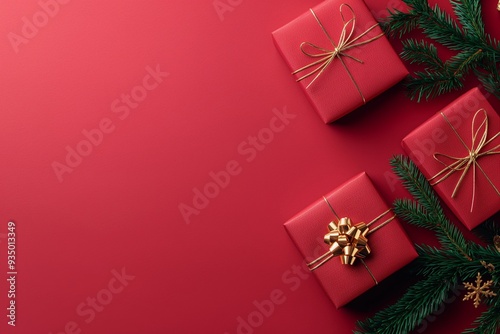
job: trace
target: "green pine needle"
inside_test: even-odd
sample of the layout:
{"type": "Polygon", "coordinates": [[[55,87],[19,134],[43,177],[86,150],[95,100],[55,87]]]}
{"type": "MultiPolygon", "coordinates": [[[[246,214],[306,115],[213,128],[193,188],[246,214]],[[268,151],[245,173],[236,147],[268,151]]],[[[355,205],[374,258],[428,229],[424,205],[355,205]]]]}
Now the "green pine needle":
{"type": "Polygon", "coordinates": [[[453,73],[446,71],[437,71],[431,72],[427,70],[424,72],[415,72],[415,77],[409,79],[406,85],[411,99],[415,99],[419,102],[424,98],[427,100],[434,97],[459,89],[463,88],[462,76],[461,74],[455,75],[453,73]]]}
{"type": "Polygon", "coordinates": [[[455,0],[452,0],[451,3],[453,7],[459,21],[467,33],[474,36],[479,39],[483,38],[485,34],[484,26],[481,15],[481,7],[479,1],[463,0],[459,1],[455,0]]]}
{"type": "Polygon", "coordinates": [[[402,181],[403,185],[418,202],[427,210],[437,216],[443,214],[442,208],[440,206],[439,200],[435,194],[431,186],[423,174],[418,169],[414,163],[407,157],[400,155],[394,157],[389,161],[395,173],[402,181]]]}
{"type": "Polygon", "coordinates": [[[391,19],[390,24],[386,22],[382,22],[382,26],[386,34],[392,37],[396,37],[400,38],[404,35],[417,28],[419,21],[419,16],[411,13],[406,13],[396,10],[393,12],[389,11],[391,19]]]}
{"type": "Polygon", "coordinates": [[[414,330],[446,300],[453,288],[465,281],[473,282],[479,272],[484,279],[491,279],[498,296],[483,300],[489,309],[483,312],[464,333],[494,334],[500,327],[500,253],[492,244],[493,237],[500,232],[500,226],[492,222],[486,222],[478,231],[486,240],[490,240],[490,246],[484,247],[466,240],[461,232],[446,218],[440,203],[431,186],[413,162],[409,158],[401,156],[394,156],[390,163],[394,170],[414,199],[399,199],[394,202],[394,210],[397,216],[411,224],[433,231],[441,244],[441,248],[424,245],[416,245],[419,257],[414,263],[416,272],[422,279],[409,288],[405,294],[394,304],[380,311],[370,318],[357,323],[356,334],[405,334],[414,330]]]}
{"type": "Polygon", "coordinates": [[[414,30],[420,30],[430,39],[458,53],[446,61],[441,60],[438,56],[435,46],[431,43],[409,39],[403,41],[403,50],[401,54],[402,59],[424,66],[424,70],[415,72],[406,85],[411,99],[415,99],[419,102],[423,99],[427,100],[446,93],[463,88],[463,84],[472,70],[487,90],[500,99],[500,76],[498,67],[500,58],[500,43],[486,33],[481,13],[481,0],[451,0],[456,19],[436,5],[431,7],[426,0],[402,0],[409,6],[409,12],[404,12],[397,10],[389,11],[389,16],[383,25],[384,29],[388,36],[401,38],[406,34],[414,30]]]}
{"type": "Polygon", "coordinates": [[[418,282],[408,289],[405,295],[397,302],[393,305],[379,312],[373,317],[362,322],[357,322],[358,330],[353,332],[359,334],[363,333],[368,334],[400,334],[407,333],[413,330],[429,315],[439,308],[440,304],[447,299],[449,291],[458,283],[458,278],[454,276],[451,280],[447,277],[434,275],[418,282]]]}
{"type": "Polygon", "coordinates": [[[403,50],[401,54],[402,59],[408,61],[412,64],[414,63],[426,65],[429,68],[433,70],[447,70],[444,62],[439,58],[436,47],[432,44],[430,44],[425,41],[417,41],[413,39],[409,39],[402,42],[403,46],[403,50]]]}

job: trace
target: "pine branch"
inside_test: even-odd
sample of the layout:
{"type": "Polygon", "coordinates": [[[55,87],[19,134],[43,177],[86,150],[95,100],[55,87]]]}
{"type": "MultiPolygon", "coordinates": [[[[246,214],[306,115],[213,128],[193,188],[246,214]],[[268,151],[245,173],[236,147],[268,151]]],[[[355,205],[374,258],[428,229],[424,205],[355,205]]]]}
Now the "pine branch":
{"type": "Polygon", "coordinates": [[[461,75],[455,75],[449,72],[438,72],[440,71],[431,72],[426,70],[425,72],[415,72],[416,77],[409,80],[406,85],[411,99],[415,99],[419,102],[425,97],[426,100],[449,92],[463,88],[462,77],[461,75]]]}
{"type": "MultiPolygon", "coordinates": [[[[418,274],[426,276],[439,275],[450,277],[454,275],[459,275],[462,281],[473,279],[479,271],[483,275],[489,275],[489,271],[481,263],[481,261],[491,264],[495,267],[500,267],[500,255],[493,247],[483,247],[476,245],[469,245],[469,250],[472,261],[465,258],[460,253],[453,249],[445,249],[441,250],[434,247],[423,245],[419,245],[417,249],[419,256],[417,263],[419,266],[418,274]]],[[[496,283],[498,279],[496,275],[491,277],[496,283]]]]}
{"type": "Polygon", "coordinates": [[[434,218],[430,216],[424,208],[418,203],[409,199],[397,199],[394,203],[394,210],[397,216],[401,218],[405,221],[415,226],[433,230],[435,229],[434,222],[433,224],[434,218]]]}
{"type": "Polygon", "coordinates": [[[428,37],[453,50],[461,50],[464,48],[464,44],[468,45],[470,43],[463,34],[458,25],[451,17],[450,15],[443,11],[436,5],[431,10],[430,15],[426,12],[421,13],[421,18],[419,21],[419,26],[428,37]]]}
{"type": "Polygon", "coordinates": [[[472,70],[487,90],[492,93],[500,99],[500,76],[498,66],[500,59],[500,43],[485,32],[484,24],[481,13],[481,0],[455,0],[451,1],[457,20],[436,5],[432,7],[424,0],[404,0],[410,9],[407,13],[399,11],[389,11],[389,16],[384,26],[386,33],[390,36],[401,38],[405,34],[419,28],[429,38],[452,50],[457,51],[456,55],[445,61],[439,59],[436,49],[432,44],[411,40],[403,41],[403,47],[402,58],[412,63],[417,63],[424,66],[424,70],[415,72],[414,77],[410,79],[406,85],[411,99],[416,99],[419,103],[423,98],[428,99],[456,90],[463,89],[463,82],[472,70]]]}
{"type": "Polygon", "coordinates": [[[438,199],[429,183],[413,162],[407,157],[400,155],[392,158],[390,163],[394,171],[403,182],[403,185],[418,202],[418,204],[408,205],[408,201],[395,201],[394,206],[395,213],[410,223],[433,230],[444,248],[449,249],[456,249],[462,256],[470,261],[471,259],[468,253],[468,246],[462,233],[453,225],[447,220],[438,199]]]}
{"type": "Polygon", "coordinates": [[[408,61],[412,64],[414,63],[427,65],[426,66],[433,70],[440,70],[447,71],[445,64],[439,57],[435,46],[424,41],[417,41],[413,39],[408,39],[402,43],[403,45],[403,50],[401,54],[401,58],[408,61]]]}
{"type": "Polygon", "coordinates": [[[392,11],[394,12],[389,11],[390,18],[391,18],[390,22],[382,22],[382,27],[384,31],[388,36],[401,38],[404,35],[408,33],[417,27],[419,22],[419,16],[414,13],[405,13],[398,10],[392,11]]]}
{"type": "Polygon", "coordinates": [[[476,1],[466,0],[452,0],[451,3],[454,9],[456,15],[463,28],[468,34],[480,39],[484,38],[485,34],[484,25],[481,15],[481,8],[480,3],[476,1]]]}
{"type": "Polygon", "coordinates": [[[396,155],[389,161],[395,173],[402,181],[403,185],[418,202],[427,210],[433,212],[436,216],[444,214],[443,212],[438,199],[424,175],[419,171],[417,167],[408,157],[401,155],[396,155]]]}
{"type": "MultiPolygon", "coordinates": [[[[407,157],[396,156],[391,159],[391,166],[402,181],[405,187],[416,200],[400,199],[395,201],[394,210],[397,215],[412,224],[434,231],[442,246],[442,249],[424,245],[416,246],[419,257],[415,262],[416,274],[425,278],[409,288],[405,294],[394,304],[362,322],[357,322],[356,334],[403,334],[412,331],[445,301],[451,289],[457,285],[475,278],[479,272],[480,277],[491,276],[491,287],[498,290],[500,283],[500,251],[492,245],[485,247],[466,241],[461,232],[447,219],[433,190],[429,183],[415,165],[407,157]]],[[[490,308],[472,323],[476,328],[469,329],[464,333],[495,333],[500,326],[500,291],[495,298],[488,298],[483,300],[490,308]]],[[[495,235],[500,230],[500,226],[489,223],[485,227],[489,236],[495,235]]]]}
{"type": "Polygon", "coordinates": [[[465,50],[452,57],[448,62],[450,71],[452,71],[454,75],[458,75],[465,76],[469,71],[477,66],[477,63],[481,61],[484,57],[484,53],[482,49],[475,49],[471,49],[465,50]]]}
{"type": "Polygon", "coordinates": [[[448,277],[435,275],[430,276],[410,287],[403,297],[397,302],[391,306],[375,314],[372,318],[368,319],[363,322],[358,322],[356,334],[392,334],[396,333],[400,334],[407,333],[413,330],[429,315],[437,309],[443,301],[447,299],[448,293],[458,282],[457,276],[450,279],[448,277]]]}

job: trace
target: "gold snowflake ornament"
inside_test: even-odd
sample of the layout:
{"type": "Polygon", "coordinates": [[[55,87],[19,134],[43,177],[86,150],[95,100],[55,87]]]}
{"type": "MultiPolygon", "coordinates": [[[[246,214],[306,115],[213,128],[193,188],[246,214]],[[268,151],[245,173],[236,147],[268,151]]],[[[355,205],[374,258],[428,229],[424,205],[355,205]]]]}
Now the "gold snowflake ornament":
{"type": "Polygon", "coordinates": [[[483,283],[481,274],[478,273],[475,284],[464,282],[464,285],[469,292],[465,296],[462,301],[465,301],[474,298],[474,305],[476,309],[479,306],[482,296],[487,297],[493,297],[497,294],[490,290],[493,284],[492,280],[487,281],[483,283]]]}

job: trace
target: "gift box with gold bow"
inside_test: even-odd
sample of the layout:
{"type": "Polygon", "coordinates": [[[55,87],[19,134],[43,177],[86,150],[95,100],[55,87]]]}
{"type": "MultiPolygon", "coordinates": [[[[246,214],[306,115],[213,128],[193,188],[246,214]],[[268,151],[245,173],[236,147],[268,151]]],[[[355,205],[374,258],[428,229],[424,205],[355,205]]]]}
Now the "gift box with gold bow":
{"type": "Polygon", "coordinates": [[[330,298],[338,309],[371,288],[416,258],[417,254],[411,242],[386,203],[382,199],[369,178],[365,173],[361,173],[318,200],[286,222],[284,226],[289,235],[330,298]]]}
{"type": "Polygon", "coordinates": [[[362,0],[328,0],[318,5],[272,33],[275,44],[311,102],[324,122],[329,123],[356,109],[394,85],[406,76],[408,72],[386,38],[381,29],[362,0]]]}
{"type": "Polygon", "coordinates": [[[434,187],[440,197],[467,228],[472,229],[500,210],[500,118],[478,88],[474,88],[454,101],[404,138],[402,142],[403,148],[434,187]]]}

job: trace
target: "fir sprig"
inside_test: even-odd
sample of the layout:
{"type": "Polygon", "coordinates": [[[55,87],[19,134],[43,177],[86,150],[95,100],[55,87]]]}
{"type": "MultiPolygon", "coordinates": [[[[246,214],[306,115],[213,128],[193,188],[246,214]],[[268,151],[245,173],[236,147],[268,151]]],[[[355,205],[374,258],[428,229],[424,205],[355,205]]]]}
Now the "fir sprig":
{"type": "Polygon", "coordinates": [[[458,277],[451,278],[437,275],[434,275],[420,281],[410,287],[404,296],[395,304],[377,313],[374,317],[358,323],[359,331],[355,331],[356,334],[366,333],[373,334],[397,334],[407,333],[415,328],[430,314],[439,308],[440,304],[448,298],[448,293],[458,282],[458,277]]]}
{"type": "MultiPolygon", "coordinates": [[[[491,244],[485,247],[466,240],[461,232],[446,217],[439,201],[428,181],[409,158],[397,155],[390,160],[394,171],[415,200],[405,199],[396,200],[394,204],[394,211],[402,219],[412,224],[434,231],[441,245],[441,249],[425,245],[417,245],[417,250],[419,257],[415,263],[417,271],[416,272],[422,279],[409,288],[402,298],[389,307],[377,313],[373,317],[358,323],[357,334],[404,334],[416,329],[423,320],[436,310],[447,298],[453,288],[465,281],[473,280],[478,274],[490,277],[497,290],[500,283],[500,271],[494,268],[500,269],[500,252],[492,245],[494,236],[500,231],[500,226],[492,222],[487,222],[481,230],[482,236],[491,244]]],[[[493,334],[500,326],[500,296],[499,292],[496,297],[485,301],[489,308],[472,323],[473,328],[468,329],[463,333],[482,333],[493,334]]]]}
{"type": "Polygon", "coordinates": [[[424,66],[424,70],[415,72],[413,77],[408,81],[407,86],[411,98],[420,101],[424,98],[428,99],[451,91],[463,88],[464,82],[469,74],[473,72],[488,91],[500,98],[500,77],[499,73],[500,43],[485,32],[484,22],[482,18],[480,0],[453,0],[451,3],[457,19],[455,19],[436,5],[431,7],[426,0],[402,0],[409,6],[409,11],[405,12],[398,10],[390,11],[390,15],[384,25],[384,29],[389,36],[396,36],[400,38],[406,34],[416,29],[420,30],[430,39],[456,52],[454,56],[445,61],[441,60],[434,45],[426,42],[409,39],[403,41],[402,59],[424,66]]]}

